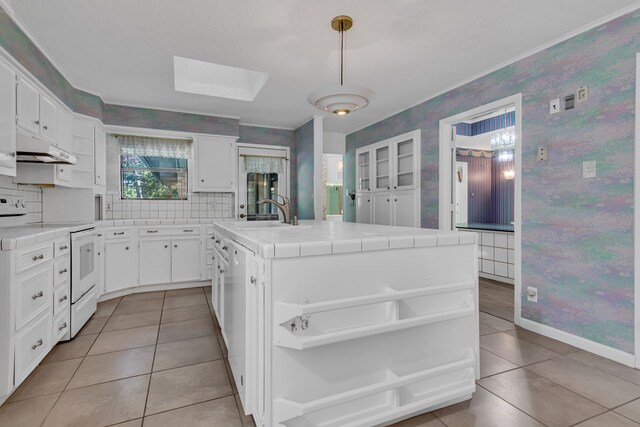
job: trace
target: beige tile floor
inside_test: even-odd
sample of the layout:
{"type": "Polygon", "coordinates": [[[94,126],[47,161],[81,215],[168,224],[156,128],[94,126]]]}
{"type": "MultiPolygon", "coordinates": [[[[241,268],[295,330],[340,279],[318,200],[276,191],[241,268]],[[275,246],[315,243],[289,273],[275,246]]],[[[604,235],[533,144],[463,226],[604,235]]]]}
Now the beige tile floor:
{"type": "MultiPolygon", "coordinates": [[[[253,426],[252,418],[242,415],[239,400],[231,381],[225,347],[211,313],[209,288],[195,288],[182,290],[136,294],[100,303],[97,312],[73,341],[59,344],[0,409],[0,427],[61,426],[97,427],[101,426],[148,427],[253,426]]],[[[468,426],[507,427],[542,426],[619,427],[640,426],[640,372],[567,345],[516,327],[512,323],[486,313],[480,313],[481,378],[471,400],[410,419],[396,425],[403,427],[464,427],[468,426]]]]}

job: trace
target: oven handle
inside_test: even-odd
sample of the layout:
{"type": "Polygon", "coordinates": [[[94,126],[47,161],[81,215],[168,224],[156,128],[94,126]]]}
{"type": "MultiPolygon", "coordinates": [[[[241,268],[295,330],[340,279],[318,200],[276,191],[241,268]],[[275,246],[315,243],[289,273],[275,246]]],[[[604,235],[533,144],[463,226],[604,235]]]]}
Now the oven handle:
{"type": "Polygon", "coordinates": [[[89,239],[93,239],[97,238],[97,232],[92,232],[89,234],[83,234],[78,236],[74,236],[72,233],[72,241],[76,241],[75,242],[84,240],[89,239]]]}

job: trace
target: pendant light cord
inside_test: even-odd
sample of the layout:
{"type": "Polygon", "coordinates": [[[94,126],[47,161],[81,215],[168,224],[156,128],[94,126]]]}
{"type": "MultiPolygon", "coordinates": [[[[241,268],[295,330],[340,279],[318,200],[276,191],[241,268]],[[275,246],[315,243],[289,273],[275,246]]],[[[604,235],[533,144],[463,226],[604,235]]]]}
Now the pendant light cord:
{"type": "Polygon", "coordinates": [[[343,85],[344,71],[344,23],[342,20],[340,23],[340,83],[341,87],[343,85]]]}

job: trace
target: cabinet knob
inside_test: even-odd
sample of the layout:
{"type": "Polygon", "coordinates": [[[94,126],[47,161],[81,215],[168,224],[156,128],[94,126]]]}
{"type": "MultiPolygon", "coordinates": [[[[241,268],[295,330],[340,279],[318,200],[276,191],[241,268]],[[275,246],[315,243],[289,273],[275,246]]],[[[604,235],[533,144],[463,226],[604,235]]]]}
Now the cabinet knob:
{"type": "Polygon", "coordinates": [[[14,152],[12,152],[8,155],[11,155],[9,156],[14,158],[16,157],[16,153],[14,152]]]}
{"type": "Polygon", "coordinates": [[[389,201],[391,200],[387,198],[388,199],[386,199],[388,203],[389,201]]]}
{"type": "Polygon", "coordinates": [[[246,215],[244,214],[240,214],[240,218],[245,218],[246,215]]]}
{"type": "Polygon", "coordinates": [[[68,326],[66,322],[64,322],[63,325],[62,325],[57,329],[60,331],[66,328],[68,327],[66,326],[68,326]]]}
{"type": "Polygon", "coordinates": [[[178,247],[177,243],[175,246],[174,244],[174,248],[177,248],[178,247]]]}
{"type": "Polygon", "coordinates": [[[202,180],[200,181],[204,183],[204,179],[200,179],[202,180]]]}
{"type": "Polygon", "coordinates": [[[245,205],[243,204],[242,203],[239,207],[241,208],[239,209],[244,209],[245,205]]]}
{"type": "Polygon", "coordinates": [[[47,130],[48,128],[47,124],[46,126],[45,124],[43,127],[44,130],[47,130]]]}
{"type": "Polygon", "coordinates": [[[39,291],[38,293],[32,295],[32,299],[34,300],[38,298],[43,297],[43,291],[39,291]]]}
{"type": "Polygon", "coordinates": [[[394,185],[394,189],[397,189],[396,185],[395,187],[394,185]]]}
{"type": "Polygon", "coordinates": [[[62,168],[61,167],[59,171],[62,173],[64,172],[64,169],[62,168]]]}
{"type": "Polygon", "coordinates": [[[164,248],[168,248],[168,245],[164,245],[164,248]]]}
{"type": "Polygon", "coordinates": [[[388,189],[390,189],[389,185],[387,188],[388,189]]]}
{"type": "Polygon", "coordinates": [[[128,250],[131,248],[128,246],[124,249],[128,250]]]}
{"type": "Polygon", "coordinates": [[[59,298],[59,302],[62,302],[68,299],[68,296],[66,295],[62,296],[64,297],[59,298]]]}
{"type": "Polygon", "coordinates": [[[40,121],[39,120],[35,120],[35,122],[34,123],[38,125],[40,124],[40,121]]]}

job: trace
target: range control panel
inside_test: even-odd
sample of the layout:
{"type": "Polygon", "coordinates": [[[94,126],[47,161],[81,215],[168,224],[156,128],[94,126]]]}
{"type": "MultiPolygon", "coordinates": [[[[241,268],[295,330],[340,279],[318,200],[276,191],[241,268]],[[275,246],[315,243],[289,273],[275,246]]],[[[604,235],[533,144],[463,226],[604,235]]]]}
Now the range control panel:
{"type": "Polygon", "coordinates": [[[27,211],[26,205],[26,201],[22,198],[14,196],[8,196],[0,195],[0,217],[13,216],[19,216],[26,215],[27,211]]]}

